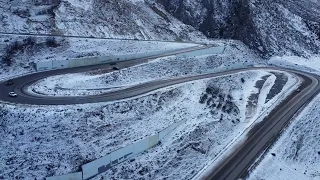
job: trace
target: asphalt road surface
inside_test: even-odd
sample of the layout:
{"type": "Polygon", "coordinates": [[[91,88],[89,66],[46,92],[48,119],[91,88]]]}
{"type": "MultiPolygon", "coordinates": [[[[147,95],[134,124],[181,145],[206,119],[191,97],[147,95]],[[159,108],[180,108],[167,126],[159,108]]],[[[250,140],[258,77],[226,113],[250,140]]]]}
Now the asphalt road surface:
{"type": "MultiPolygon", "coordinates": [[[[174,85],[197,80],[222,76],[252,70],[276,70],[289,72],[301,77],[304,80],[299,91],[295,91],[288,97],[276,108],[259,124],[251,130],[246,141],[239,147],[235,149],[231,156],[230,156],[203,177],[204,179],[221,180],[219,179],[234,180],[244,177],[248,174],[248,169],[265,149],[266,149],[275,141],[279,134],[288,124],[297,111],[299,110],[315,96],[319,93],[320,89],[319,81],[320,77],[312,74],[282,68],[266,67],[253,67],[241,69],[231,70],[223,72],[200,75],[160,80],[153,81],[127,88],[103,94],[83,97],[55,97],[37,96],[26,91],[26,88],[33,83],[41,79],[54,75],[81,72],[97,69],[106,68],[110,65],[97,65],[99,66],[84,67],[69,69],[65,69],[36,73],[13,79],[14,84],[10,86],[6,86],[4,81],[0,85],[1,90],[0,97],[0,101],[22,104],[45,105],[54,105],[77,104],[101,102],[111,101],[129,98],[144,94],[162,88],[174,85]],[[8,97],[8,93],[13,90],[18,94],[17,98],[8,97]]],[[[118,66],[129,66],[136,63],[133,61],[125,63],[118,66]]]]}

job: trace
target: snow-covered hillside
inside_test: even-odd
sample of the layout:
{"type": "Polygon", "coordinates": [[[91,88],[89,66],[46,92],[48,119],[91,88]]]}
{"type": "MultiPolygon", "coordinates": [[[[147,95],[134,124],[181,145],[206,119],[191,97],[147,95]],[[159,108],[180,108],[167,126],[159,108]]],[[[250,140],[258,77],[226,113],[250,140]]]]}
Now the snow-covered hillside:
{"type": "Polygon", "coordinates": [[[319,120],[320,98],[318,95],[313,102],[309,105],[306,108],[300,115],[296,117],[292,124],[283,134],[276,144],[269,150],[260,164],[253,171],[248,180],[259,180],[263,179],[272,180],[316,180],[320,179],[320,124],[319,120]]]}
{"type": "Polygon", "coordinates": [[[222,151],[229,143],[242,134],[244,130],[257,120],[245,113],[251,102],[257,105],[255,113],[256,117],[268,115],[263,112],[271,105],[277,104],[284,94],[291,91],[294,85],[298,84],[295,77],[285,73],[286,84],[282,84],[282,92],[272,93],[272,87],[276,84],[274,72],[250,71],[223,77],[196,81],[158,90],[141,96],[117,102],[102,103],[86,105],[54,106],[34,106],[1,104],[0,109],[1,118],[0,125],[0,136],[3,137],[0,143],[0,176],[4,179],[41,179],[47,176],[60,175],[78,171],[81,165],[101,157],[116,149],[123,147],[163,129],[172,124],[182,120],[186,121],[175,131],[169,136],[167,141],[148,152],[132,160],[116,166],[105,174],[109,177],[124,179],[136,179],[140,178],[159,179],[166,177],[170,179],[181,179],[190,178],[222,151]],[[267,94],[272,94],[271,100],[267,101],[267,94]]]}
{"type": "Polygon", "coordinates": [[[253,49],[255,49],[267,57],[275,55],[303,55],[316,53],[320,53],[320,3],[316,0],[290,0],[286,1],[276,0],[245,0],[241,1],[237,0],[233,1],[223,0],[209,0],[205,1],[199,0],[189,0],[183,1],[173,0],[155,0],[163,5],[166,10],[186,24],[190,24],[204,33],[207,37],[218,38],[228,38],[240,40],[253,49]]]}
{"type": "MultiPolygon", "coordinates": [[[[186,58],[173,56],[156,59],[147,63],[115,71],[110,71],[105,69],[83,73],[51,77],[37,83],[31,89],[41,94],[66,96],[70,95],[97,94],[92,88],[122,88],[153,80],[209,73],[247,66],[271,64],[319,73],[320,42],[320,0],[65,0],[0,0],[0,32],[84,36],[82,38],[9,35],[0,34],[0,79],[7,79],[27,73],[34,73],[33,62],[108,55],[113,54],[125,54],[186,47],[191,44],[139,41],[135,40],[199,41],[213,44],[218,43],[225,45],[225,51],[221,54],[186,58]],[[120,41],[116,40],[94,39],[94,37],[121,38],[136,39],[120,41]]],[[[271,108],[279,103],[284,97],[300,84],[293,75],[276,71],[250,71],[212,79],[206,79],[162,89],[130,99],[114,102],[60,106],[39,106],[17,105],[0,102],[0,179],[43,179],[48,176],[60,175],[79,171],[81,165],[101,157],[118,148],[123,147],[160,130],[178,121],[184,121],[163,143],[132,159],[116,166],[95,178],[134,179],[190,179],[207,165],[214,164],[221,155],[244,137],[253,125],[267,115],[271,108]]],[[[288,129],[249,178],[253,180],[268,179],[319,179],[319,126],[318,119],[320,97],[307,108],[288,129]]]]}
{"type": "Polygon", "coordinates": [[[219,38],[240,40],[266,57],[277,55],[300,55],[315,54],[320,52],[320,3],[316,0],[304,0],[300,1],[294,0],[285,1],[275,0],[246,0],[242,1],[210,0],[205,1],[197,0],[180,1],[176,0],[95,0],[61,0],[35,1],[27,0],[22,3],[17,0],[0,0],[0,7],[1,12],[0,31],[9,32],[43,33],[100,37],[127,38],[169,40],[199,40],[207,38],[219,38]]]}
{"type": "Polygon", "coordinates": [[[17,33],[21,32],[28,33],[39,33],[63,35],[89,36],[98,37],[150,39],[163,40],[194,40],[205,37],[200,32],[196,30],[191,26],[186,25],[174,18],[164,10],[160,9],[156,6],[147,3],[142,0],[85,0],[58,0],[40,1],[26,0],[22,3],[18,0],[0,0],[0,10],[2,13],[0,16],[0,31],[17,33]]]}
{"type": "Polygon", "coordinates": [[[269,59],[268,64],[293,69],[300,70],[320,75],[320,55],[313,55],[308,57],[292,56],[280,56],[282,57],[276,56],[269,59]]]}
{"type": "Polygon", "coordinates": [[[22,1],[16,0],[0,0],[0,13],[1,11],[0,20],[0,31],[3,32],[20,33],[18,32],[29,33],[42,33],[49,34],[53,33],[58,30],[55,24],[55,12],[60,3],[60,0],[50,0],[42,1],[26,0],[22,1]]]}
{"type": "Polygon", "coordinates": [[[7,79],[15,75],[34,72],[33,63],[45,61],[53,61],[89,57],[106,56],[131,54],[140,53],[146,53],[158,51],[159,52],[172,51],[185,48],[198,46],[196,44],[186,43],[165,42],[149,41],[143,41],[141,42],[133,40],[117,40],[95,39],[69,38],[58,38],[40,37],[32,38],[34,37],[17,36],[13,37],[11,36],[0,36],[0,40],[4,40],[1,44],[5,47],[2,52],[2,63],[0,63],[0,79],[5,78],[7,79]],[[4,61],[4,57],[8,57],[10,63],[9,65],[4,61]],[[51,45],[47,43],[53,41],[51,45]]]}
{"type": "MultiPolygon", "coordinates": [[[[0,0],[0,32],[17,33],[49,34],[58,35],[67,35],[93,37],[101,37],[139,39],[180,41],[185,40],[206,41],[206,37],[202,33],[190,26],[184,24],[156,5],[151,4],[140,0],[110,0],[106,1],[102,0],[54,0],[42,1],[24,0],[23,2],[16,0],[0,0]]],[[[69,58],[108,55],[116,52],[116,48],[119,47],[117,51],[123,53],[127,51],[132,52],[140,52],[144,49],[156,48],[163,49],[166,45],[162,44],[142,42],[126,41],[119,43],[102,40],[69,38],[60,38],[7,35],[0,35],[0,57],[1,55],[0,72],[1,76],[9,77],[17,73],[21,74],[34,72],[31,63],[40,61],[53,60],[64,60],[69,58]]]]}
{"type": "Polygon", "coordinates": [[[146,39],[169,40],[175,40],[192,39],[194,40],[205,37],[197,31],[191,26],[186,25],[177,20],[164,10],[160,9],[155,6],[146,3],[142,0],[114,0],[110,1],[100,0],[89,0],[85,1],[77,0],[69,0],[65,1],[62,1],[56,12],[56,26],[66,34],[89,35],[101,37],[112,37],[121,38],[125,37],[129,38],[146,39]]]}

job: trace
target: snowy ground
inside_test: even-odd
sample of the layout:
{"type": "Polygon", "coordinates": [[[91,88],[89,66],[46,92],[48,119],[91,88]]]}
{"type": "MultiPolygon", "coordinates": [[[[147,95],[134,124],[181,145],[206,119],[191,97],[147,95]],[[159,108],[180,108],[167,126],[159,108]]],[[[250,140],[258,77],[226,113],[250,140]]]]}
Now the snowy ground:
{"type": "MultiPolygon", "coordinates": [[[[0,148],[4,150],[0,152],[0,179],[27,179],[42,178],[47,176],[60,175],[78,171],[80,166],[90,161],[103,156],[110,152],[154,133],[175,122],[182,120],[186,122],[170,135],[165,143],[140,156],[135,159],[115,167],[102,176],[135,179],[142,177],[147,179],[178,178],[183,179],[192,177],[196,173],[227,146],[246,129],[250,127],[257,117],[262,118],[267,107],[275,105],[282,99],[285,92],[289,93],[293,84],[297,85],[295,78],[288,74],[281,92],[271,93],[278,76],[275,72],[254,71],[213,79],[201,80],[164,89],[134,98],[118,102],[103,103],[86,105],[58,106],[26,106],[1,104],[0,136],[4,137],[0,144],[0,148]],[[129,171],[121,170],[122,166],[129,171]],[[241,77],[246,81],[241,83],[241,77]],[[249,108],[251,113],[246,113],[249,108]],[[270,99],[269,94],[273,94],[270,99]]],[[[88,73],[84,74],[74,74],[78,77],[82,76],[97,81],[85,87],[104,87],[125,86],[157,79],[212,72],[236,64],[256,64],[260,59],[254,55],[245,47],[235,41],[226,41],[226,48],[225,53],[219,55],[180,59],[175,57],[161,58],[149,63],[105,74],[88,73]]],[[[81,78],[80,83],[76,81],[70,83],[72,89],[89,82],[81,78]]]]}
{"type": "Polygon", "coordinates": [[[225,147],[255,122],[257,117],[261,116],[264,112],[266,107],[277,104],[275,101],[291,86],[296,83],[295,77],[290,76],[281,93],[276,95],[271,100],[266,103],[266,97],[270,93],[275,81],[274,75],[270,73],[258,71],[247,72],[205,81],[199,81],[188,87],[182,88],[189,93],[182,102],[176,99],[173,112],[175,113],[171,115],[170,111],[166,113],[166,117],[179,120],[185,120],[185,122],[167,137],[165,142],[143,154],[131,160],[118,165],[112,168],[108,172],[94,178],[99,179],[103,177],[111,179],[190,179],[207,164],[224,150],[225,147]],[[247,118],[246,113],[247,107],[250,95],[260,91],[258,99],[258,110],[256,111],[255,118],[247,118]],[[255,88],[256,82],[266,75],[270,76],[264,83],[263,87],[259,90],[255,88]],[[245,78],[245,83],[241,83],[241,77],[245,78]]]}
{"type": "Polygon", "coordinates": [[[264,158],[253,171],[248,179],[249,180],[264,180],[262,179],[271,180],[316,180],[320,179],[320,125],[319,118],[320,100],[320,96],[317,96],[295,119],[290,126],[283,134],[273,147],[267,152],[264,158]]]}
{"type": "Polygon", "coordinates": [[[308,57],[288,56],[284,56],[278,57],[280,56],[272,57],[268,62],[269,64],[278,66],[283,67],[300,70],[317,74],[320,74],[320,55],[309,55],[308,57]]]}
{"type": "MultiPolygon", "coordinates": [[[[142,177],[147,179],[178,178],[183,179],[192,177],[207,164],[246,129],[250,127],[256,118],[266,116],[265,110],[271,105],[275,105],[283,98],[284,92],[289,93],[293,84],[297,84],[292,76],[288,74],[281,92],[271,93],[278,76],[276,72],[253,71],[214,79],[202,80],[156,91],[149,94],[123,101],[85,105],[59,106],[17,106],[1,104],[1,113],[0,134],[4,137],[0,144],[0,148],[5,150],[0,152],[0,179],[27,179],[42,178],[47,176],[60,175],[78,171],[81,165],[100,157],[118,148],[123,147],[162,129],[175,122],[182,120],[187,121],[167,138],[166,142],[135,159],[115,167],[102,176],[135,179],[142,177]],[[241,76],[246,81],[241,83],[241,76]],[[121,170],[122,166],[129,171],[121,170]],[[132,171],[136,173],[125,174],[132,171]],[[273,94],[270,98],[268,94],[273,94]]],[[[226,47],[224,54],[183,59],[174,57],[160,58],[152,62],[105,74],[93,72],[82,74],[67,75],[73,80],[67,84],[59,81],[59,77],[53,82],[52,87],[60,83],[63,87],[76,88],[83,88],[82,84],[86,84],[85,88],[104,88],[122,86],[127,86],[157,79],[207,73],[238,64],[257,64],[261,59],[254,55],[243,45],[235,41],[225,41],[226,47]]]]}
{"type": "MultiPolygon", "coordinates": [[[[59,106],[23,106],[1,105],[1,115],[0,134],[3,138],[0,145],[1,151],[0,175],[1,179],[27,179],[42,178],[46,176],[59,175],[77,171],[82,164],[103,156],[110,152],[154,133],[177,121],[185,120],[185,123],[169,136],[166,142],[133,160],[117,166],[104,175],[110,177],[135,179],[142,177],[149,179],[160,179],[164,177],[184,179],[192,176],[204,166],[206,162],[219,153],[223,147],[252,123],[254,119],[248,120],[245,111],[248,98],[258,90],[254,87],[257,81],[263,76],[270,75],[259,97],[265,97],[273,85],[273,72],[253,71],[214,79],[202,80],[175,86],[123,101],[85,105],[59,106]],[[244,78],[245,82],[243,84],[240,78],[244,78]],[[136,173],[126,173],[132,171],[136,173]]],[[[268,107],[281,95],[279,94],[265,104],[265,99],[259,100],[262,106],[268,107]]],[[[289,76],[288,82],[283,88],[283,94],[295,82],[293,77],[289,76]]],[[[256,112],[261,115],[261,110],[256,112]]]]}

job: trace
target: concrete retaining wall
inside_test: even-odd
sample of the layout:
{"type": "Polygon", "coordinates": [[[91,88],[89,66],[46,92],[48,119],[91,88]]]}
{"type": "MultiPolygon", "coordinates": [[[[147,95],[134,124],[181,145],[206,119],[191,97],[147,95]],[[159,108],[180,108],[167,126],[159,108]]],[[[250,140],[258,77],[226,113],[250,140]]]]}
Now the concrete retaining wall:
{"type": "Polygon", "coordinates": [[[50,177],[46,178],[46,180],[85,180],[90,179],[97,175],[107,171],[113,166],[117,164],[127,160],[155,146],[160,143],[160,141],[164,139],[166,135],[167,135],[184,122],[185,121],[180,121],[168,127],[152,136],[145,138],[123,148],[118,149],[103,157],[86,164],[82,166],[82,172],[62,176],[50,177]]]}
{"type": "Polygon", "coordinates": [[[52,70],[52,61],[42,61],[44,62],[40,62],[36,63],[36,70],[39,71],[43,71],[52,70]]]}
{"type": "Polygon", "coordinates": [[[52,69],[60,69],[69,68],[70,66],[69,65],[69,61],[67,60],[60,60],[58,61],[52,61],[52,69]]]}
{"type": "Polygon", "coordinates": [[[183,121],[183,119],[182,121],[177,122],[170,126],[164,129],[158,133],[159,135],[159,139],[162,140],[170,133],[180,125],[185,122],[183,121]]]}
{"type": "Polygon", "coordinates": [[[155,146],[160,142],[159,135],[160,134],[157,134],[141,140],[135,143],[122,148],[110,153],[110,154],[106,156],[91,162],[82,166],[82,169],[83,179],[89,179],[108,170],[113,166],[129,159],[136,155],[149,149],[155,146]]]}

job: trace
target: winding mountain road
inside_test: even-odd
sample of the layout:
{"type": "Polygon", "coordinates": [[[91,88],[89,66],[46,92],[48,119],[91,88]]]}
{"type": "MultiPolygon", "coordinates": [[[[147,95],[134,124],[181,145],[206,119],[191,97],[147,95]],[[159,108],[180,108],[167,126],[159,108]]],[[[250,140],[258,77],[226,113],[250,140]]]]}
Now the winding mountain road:
{"type": "MultiPolygon", "coordinates": [[[[215,73],[205,74],[192,76],[182,77],[167,79],[157,80],[141,84],[127,88],[114,91],[98,95],[84,96],[73,96],[61,97],[47,96],[37,95],[34,93],[27,92],[27,88],[34,83],[42,79],[46,78],[50,76],[72,73],[84,72],[101,68],[105,68],[109,65],[99,65],[97,66],[82,67],[78,68],[62,69],[37,73],[24,76],[13,79],[14,84],[10,86],[6,86],[6,82],[1,82],[0,85],[1,90],[0,97],[1,101],[23,104],[44,105],[60,105],[77,104],[92,103],[112,101],[124,99],[134,97],[140,95],[162,88],[174,85],[197,80],[222,76],[238,73],[245,71],[254,70],[277,70],[291,72],[303,77],[308,80],[309,79],[313,80],[311,84],[313,89],[316,82],[317,78],[314,78],[313,75],[295,71],[280,68],[262,67],[253,67],[242,69],[238,69],[215,73]],[[12,91],[17,92],[18,96],[17,98],[8,97],[8,93],[12,91]]],[[[300,94],[305,94],[303,90],[300,94]]],[[[311,92],[308,92],[309,95],[311,92]]]]}
{"type": "MultiPolygon", "coordinates": [[[[223,72],[167,79],[157,80],[118,90],[98,95],[79,97],[51,97],[36,95],[27,91],[28,86],[40,80],[50,76],[65,74],[70,73],[84,72],[92,70],[110,67],[110,65],[96,65],[98,66],[83,67],[68,69],[62,69],[37,73],[15,78],[13,85],[7,86],[4,81],[0,83],[1,92],[0,93],[0,101],[21,104],[44,105],[58,105],[77,104],[103,102],[119,100],[133,97],[154,91],[166,87],[183,83],[197,80],[222,76],[253,70],[262,70],[273,71],[271,70],[283,71],[294,74],[300,77],[303,81],[299,91],[295,91],[289,96],[276,108],[259,124],[248,134],[247,140],[234,150],[232,154],[220,164],[209,170],[201,177],[204,179],[221,180],[219,179],[233,180],[247,176],[250,167],[255,161],[277,138],[281,132],[290,122],[295,114],[300,110],[315,96],[320,92],[320,77],[316,75],[312,74],[288,69],[272,67],[251,67],[240,69],[230,70],[223,72]],[[18,98],[12,98],[8,96],[9,91],[14,91],[18,94],[18,98]]],[[[132,65],[132,62],[124,62],[119,64],[120,68],[126,67],[132,65]]]]}

